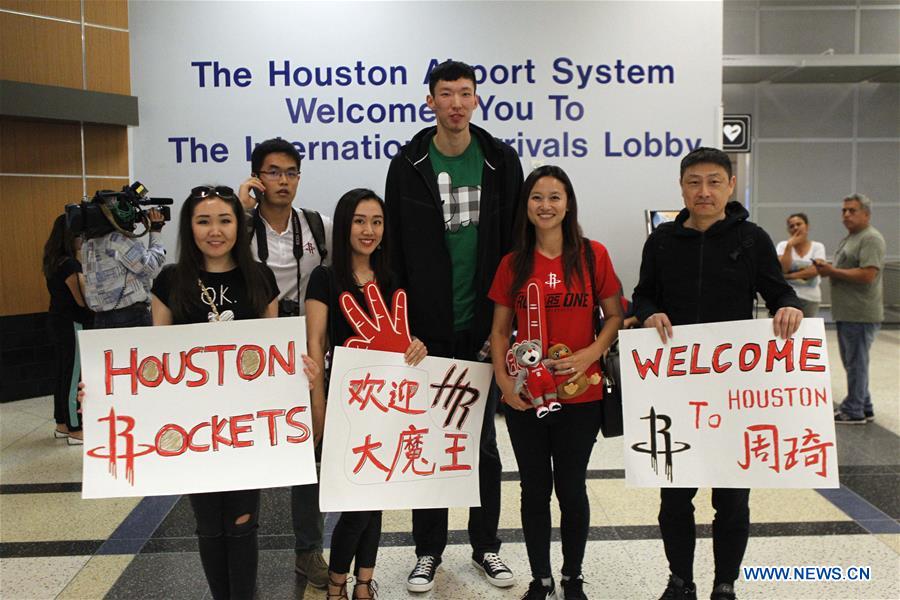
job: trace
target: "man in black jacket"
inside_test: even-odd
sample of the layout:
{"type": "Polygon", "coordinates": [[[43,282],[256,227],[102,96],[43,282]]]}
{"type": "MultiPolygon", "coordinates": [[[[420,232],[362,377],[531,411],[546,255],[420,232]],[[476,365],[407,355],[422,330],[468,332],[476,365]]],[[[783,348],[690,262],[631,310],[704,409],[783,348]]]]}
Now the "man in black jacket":
{"type": "MultiPolygon", "coordinates": [[[[770,238],[761,228],[747,220],[748,212],[738,202],[727,202],[736,184],[729,158],[720,149],[698,148],[682,159],[680,185],[685,206],[674,222],[661,225],[646,241],[643,251],[639,282],[634,292],[636,315],[645,327],[656,327],[663,342],[672,337],[672,325],[752,319],[757,291],[762,295],[774,320],[774,333],[784,339],[792,336],[801,322],[802,314],[795,292],[784,280],[775,250],[770,238]]],[[[697,488],[662,488],[659,523],[671,574],[662,600],[696,600],[696,589],[693,582],[693,560],[696,536],[693,501],[697,488]]],[[[712,504],[716,511],[713,527],[715,575],[711,600],[734,600],[733,583],[737,578],[749,535],[749,489],[712,488],[712,504]]]]}
{"type": "MultiPolygon", "coordinates": [[[[520,160],[512,148],[469,122],[478,103],[474,70],[463,62],[445,61],[430,71],[427,103],[434,113],[437,125],[420,131],[391,162],[384,192],[393,253],[391,266],[408,295],[408,311],[411,332],[425,342],[431,355],[475,361],[489,335],[494,304],[486,297],[501,257],[511,249],[511,232],[523,178],[520,160]]],[[[468,530],[475,563],[495,586],[506,587],[514,584],[513,574],[497,555],[501,544],[497,534],[499,520],[501,467],[494,426],[496,398],[492,393],[485,410],[480,443],[479,475],[481,506],[470,508],[468,530]]],[[[421,592],[430,590],[447,541],[448,509],[419,509],[413,511],[413,534],[416,544],[417,562],[407,581],[408,591],[421,592]]]]}

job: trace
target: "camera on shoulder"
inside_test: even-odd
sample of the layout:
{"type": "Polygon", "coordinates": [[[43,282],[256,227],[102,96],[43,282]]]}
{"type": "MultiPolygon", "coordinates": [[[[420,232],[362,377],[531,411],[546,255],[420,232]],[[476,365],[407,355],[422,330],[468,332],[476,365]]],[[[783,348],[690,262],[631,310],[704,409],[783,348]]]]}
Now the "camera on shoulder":
{"type": "Polygon", "coordinates": [[[164,221],[171,221],[171,213],[168,205],[172,205],[174,201],[170,198],[150,198],[146,187],[138,181],[128,186],[124,186],[121,191],[97,190],[90,201],[83,201],[78,204],[70,204],[65,207],[67,225],[74,235],[83,235],[88,239],[105,236],[115,230],[129,237],[141,237],[153,229],[146,207],[153,205],[162,214],[164,221]],[[139,220],[144,226],[144,231],[139,234],[133,233],[139,220]]]}

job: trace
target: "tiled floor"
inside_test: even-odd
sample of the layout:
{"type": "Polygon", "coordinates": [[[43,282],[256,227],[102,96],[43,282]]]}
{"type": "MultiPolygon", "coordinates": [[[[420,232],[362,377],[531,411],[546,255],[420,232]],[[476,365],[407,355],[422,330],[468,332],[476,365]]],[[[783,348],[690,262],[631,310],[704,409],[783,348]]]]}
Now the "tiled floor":
{"type": "MultiPolygon", "coordinates": [[[[175,497],[102,500],[80,500],[81,449],[52,438],[51,399],[38,398],[0,405],[0,597],[4,600],[50,598],[121,598],[200,599],[209,597],[193,538],[193,521],[186,500],[175,497]]],[[[900,353],[900,329],[881,330],[873,350],[872,387],[878,420],[871,425],[838,428],[841,486],[840,490],[755,490],[751,496],[752,533],[744,566],[809,565],[871,568],[868,582],[736,582],[739,598],[900,598],[900,353]]],[[[655,518],[659,497],[655,490],[625,488],[620,440],[599,440],[591,460],[588,487],[592,507],[590,538],[585,565],[586,592],[590,598],[655,598],[663,590],[667,571],[655,518]]],[[[519,598],[529,580],[518,509],[518,476],[502,417],[497,420],[498,438],[505,467],[501,523],[502,555],[519,577],[513,590],[491,588],[469,563],[465,510],[451,510],[450,540],[434,591],[421,598],[519,598]]],[[[325,598],[324,592],[307,587],[294,576],[288,489],[265,490],[261,515],[259,598],[325,598]]],[[[409,511],[386,512],[377,572],[382,599],[409,598],[403,583],[413,561],[409,511]]],[[[708,523],[712,517],[708,491],[699,492],[696,503],[700,526],[695,571],[701,598],[711,587],[712,550],[708,523]]],[[[840,398],[846,389],[833,332],[829,330],[834,396],[840,398]]],[[[562,565],[558,537],[555,531],[554,566],[562,565]]]]}

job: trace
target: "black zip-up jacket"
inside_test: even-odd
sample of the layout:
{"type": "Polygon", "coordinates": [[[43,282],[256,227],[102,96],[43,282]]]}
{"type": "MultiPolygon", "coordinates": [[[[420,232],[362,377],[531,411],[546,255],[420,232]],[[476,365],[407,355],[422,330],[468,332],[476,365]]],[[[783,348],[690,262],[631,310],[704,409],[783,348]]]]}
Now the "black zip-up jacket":
{"type": "MultiPolygon", "coordinates": [[[[385,186],[386,213],[392,251],[391,266],[399,285],[407,291],[410,332],[427,343],[431,341],[453,343],[454,325],[451,257],[445,243],[442,205],[436,179],[428,154],[430,143],[436,132],[436,126],[419,131],[391,162],[385,186]]],[[[472,137],[480,144],[484,157],[481,186],[475,283],[476,298],[471,333],[474,353],[489,336],[494,306],[487,295],[500,260],[511,249],[513,221],[516,213],[524,175],[519,158],[511,147],[479,127],[469,124],[472,137]]]]}
{"type": "Polygon", "coordinates": [[[762,228],[747,220],[749,215],[741,204],[731,201],[726,206],[726,218],[702,232],[683,226],[690,213],[684,208],[674,222],[662,224],[651,234],[644,245],[639,281],[633,296],[637,317],[642,322],[654,313],[665,313],[673,325],[691,324],[738,320],[753,318],[753,306],[757,291],[762,295],[771,315],[784,306],[800,307],[794,290],[785,280],[771,239],[762,228]]]}

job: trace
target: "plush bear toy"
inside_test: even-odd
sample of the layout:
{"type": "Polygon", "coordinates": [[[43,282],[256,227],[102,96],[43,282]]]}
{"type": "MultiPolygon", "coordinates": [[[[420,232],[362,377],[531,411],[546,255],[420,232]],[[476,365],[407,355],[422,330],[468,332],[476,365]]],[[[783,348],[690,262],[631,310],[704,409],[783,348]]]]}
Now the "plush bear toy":
{"type": "MultiPolygon", "coordinates": [[[[568,381],[558,386],[559,399],[570,399],[582,395],[592,385],[600,384],[601,378],[598,373],[593,373],[589,378],[583,374],[571,382],[568,381]]],[[[570,356],[572,353],[571,349],[565,344],[551,342],[551,346],[548,350],[548,358],[552,360],[559,360],[570,356]]]]}
{"type": "Polygon", "coordinates": [[[557,390],[553,375],[542,361],[542,347],[540,342],[535,340],[526,340],[513,345],[512,352],[516,362],[520,369],[517,375],[514,391],[518,394],[525,387],[536,410],[536,415],[539,419],[551,412],[561,410],[561,405],[557,400],[557,390]]]}

